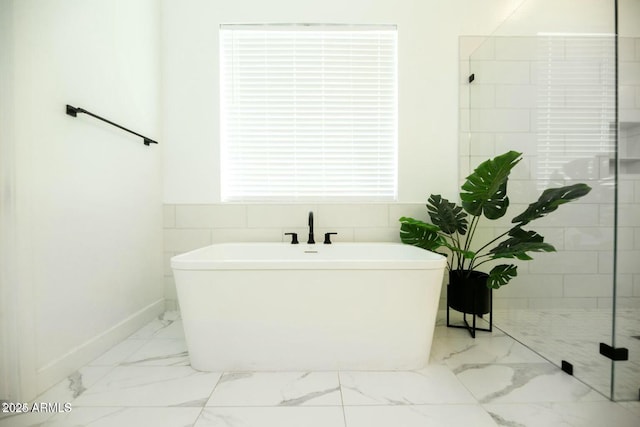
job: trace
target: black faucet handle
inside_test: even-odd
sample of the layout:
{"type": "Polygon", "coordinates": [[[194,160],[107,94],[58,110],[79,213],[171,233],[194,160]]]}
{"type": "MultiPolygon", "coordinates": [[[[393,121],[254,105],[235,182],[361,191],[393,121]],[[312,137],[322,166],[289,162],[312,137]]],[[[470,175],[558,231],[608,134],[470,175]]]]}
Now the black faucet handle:
{"type": "Polygon", "coordinates": [[[297,233],[290,232],[292,233],[284,233],[284,235],[291,235],[292,237],[291,244],[298,244],[299,242],[298,243],[297,233]]]}
{"type": "Polygon", "coordinates": [[[332,244],[331,239],[331,235],[336,235],[339,233],[335,232],[327,232],[329,233],[325,233],[324,242],[324,244],[332,244]]]}

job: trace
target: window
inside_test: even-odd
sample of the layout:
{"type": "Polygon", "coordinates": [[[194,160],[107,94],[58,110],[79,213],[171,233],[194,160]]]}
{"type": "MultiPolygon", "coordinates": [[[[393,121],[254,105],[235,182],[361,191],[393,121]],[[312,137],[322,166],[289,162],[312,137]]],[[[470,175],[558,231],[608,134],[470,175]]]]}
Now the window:
{"type": "Polygon", "coordinates": [[[396,200],[397,190],[397,49],[395,26],[295,25],[222,25],[220,29],[221,99],[221,191],[223,201],[396,200]]]}

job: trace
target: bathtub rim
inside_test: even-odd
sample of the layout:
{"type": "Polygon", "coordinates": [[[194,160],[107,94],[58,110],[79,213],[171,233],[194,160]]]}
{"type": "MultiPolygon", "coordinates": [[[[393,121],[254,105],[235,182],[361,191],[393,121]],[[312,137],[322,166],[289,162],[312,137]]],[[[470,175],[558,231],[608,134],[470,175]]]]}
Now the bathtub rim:
{"type": "Polygon", "coordinates": [[[303,244],[293,245],[283,242],[230,242],[226,243],[216,243],[173,256],[170,261],[172,270],[202,271],[217,270],[361,270],[430,270],[441,269],[446,266],[446,259],[443,255],[413,246],[394,242],[340,242],[329,245],[318,244],[312,245],[303,244]],[[264,250],[277,247],[282,250],[310,251],[330,250],[337,247],[356,249],[364,249],[372,245],[378,247],[388,247],[411,254],[414,258],[405,260],[400,257],[341,259],[319,257],[309,252],[309,259],[276,259],[272,258],[232,259],[220,259],[202,258],[202,255],[217,249],[223,249],[227,247],[236,248],[242,246],[249,246],[258,247],[264,250]]]}

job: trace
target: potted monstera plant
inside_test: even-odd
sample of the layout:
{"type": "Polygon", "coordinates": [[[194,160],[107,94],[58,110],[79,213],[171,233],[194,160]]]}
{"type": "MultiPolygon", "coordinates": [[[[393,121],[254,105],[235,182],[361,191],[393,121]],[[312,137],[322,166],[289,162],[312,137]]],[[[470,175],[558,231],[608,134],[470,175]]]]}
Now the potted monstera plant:
{"type": "Polygon", "coordinates": [[[483,220],[496,220],[503,217],[508,211],[507,183],[511,171],[521,160],[521,152],[510,151],[482,163],[467,177],[460,194],[461,206],[438,195],[431,195],[426,206],[431,223],[407,217],[401,217],[400,239],[405,243],[436,252],[446,248],[447,264],[449,275],[449,284],[447,291],[449,307],[461,312],[481,315],[489,312],[489,300],[491,291],[505,285],[517,275],[517,266],[511,263],[495,264],[488,273],[479,268],[485,264],[497,260],[508,259],[531,260],[530,252],[552,252],[556,250],[551,244],[544,242],[544,237],[535,231],[526,229],[529,223],[554,211],[562,204],[575,200],[589,193],[591,188],[583,183],[545,190],[538,199],[511,220],[512,226],[509,230],[485,242],[475,241],[479,223],[483,220]]]}

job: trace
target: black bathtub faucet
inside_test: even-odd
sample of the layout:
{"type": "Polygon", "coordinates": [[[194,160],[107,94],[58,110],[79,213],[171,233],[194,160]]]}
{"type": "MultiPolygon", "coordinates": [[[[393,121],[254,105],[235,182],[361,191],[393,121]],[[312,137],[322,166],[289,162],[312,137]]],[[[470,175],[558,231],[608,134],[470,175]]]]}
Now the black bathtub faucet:
{"type": "Polygon", "coordinates": [[[314,212],[310,211],[308,217],[309,232],[309,236],[307,244],[315,244],[314,235],[314,228],[313,221],[314,223],[313,213],[314,212]]]}

